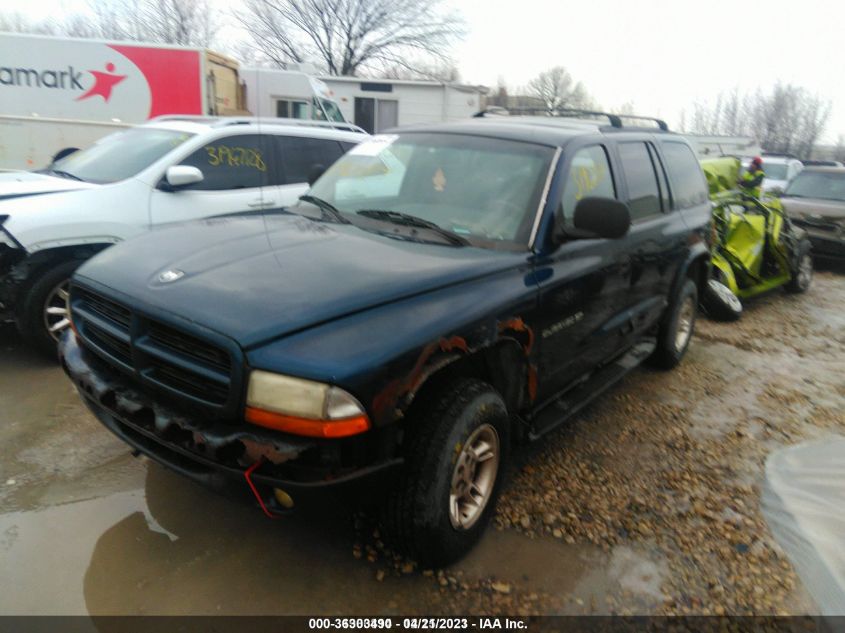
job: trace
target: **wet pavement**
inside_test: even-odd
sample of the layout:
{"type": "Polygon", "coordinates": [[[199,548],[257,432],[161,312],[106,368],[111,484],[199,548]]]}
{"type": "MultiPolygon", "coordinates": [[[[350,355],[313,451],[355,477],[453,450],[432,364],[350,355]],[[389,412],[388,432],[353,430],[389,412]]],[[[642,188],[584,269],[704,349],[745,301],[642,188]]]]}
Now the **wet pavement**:
{"type": "Polygon", "coordinates": [[[809,294],[799,297],[775,293],[752,304],[738,325],[701,321],[686,362],[671,374],[641,369],[545,443],[519,451],[498,515],[477,549],[453,568],[437,571],[419,570],[386,550],[367,519],[328,509],[324,514],[271,521],[250,506],[217,495],[156,465],[136,458],[93,419],[57,366],[24,349],[11,328],[0,327],[0,602],[2,614],[195,614],[626,613],[683,613],[728,612],[812,612],[815,608],[758,516],[758,488],[764,456],[777,447],[826,434],[845,433],[845,275],[819,273],[809,294]],[[752,587],[760,576],[772,578],[778,592],[761,595],[752,587]]]}

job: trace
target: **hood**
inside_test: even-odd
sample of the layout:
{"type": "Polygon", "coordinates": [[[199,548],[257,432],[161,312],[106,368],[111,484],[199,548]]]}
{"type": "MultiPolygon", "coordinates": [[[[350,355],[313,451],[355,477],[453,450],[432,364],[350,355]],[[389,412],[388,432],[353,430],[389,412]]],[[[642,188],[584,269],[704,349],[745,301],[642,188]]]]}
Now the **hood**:
{"type": "Polygon", "coordinates": [[[114,298],[149,310],[162,311],[230,337],[246,348],[271,339],[369,308],[523,264],[527,254],[474,248],[411,242],[365,231],[352,225],[329,224],[287,214],[220,217],[152,231],[104,251],[78,269],[77,280],[90,280],[114,290],[114,298]]]}
{"type": "Polygon", "coordinates": [[[798,198],[785,196],[781,198],[781,202],[789,215],[795,217],[808,217],[817,216],[820,218],[838,221],[845,219],[845,201],[828,200],[809,198],[798,198]]]}
{"type": "Polygon", "coordinates": [[[39,173],[22,171],[0,173],[0,200],[28,196],[90,188],[98,186],[94,184],[75,180],[68,178],[57,177],[39,173]]]}

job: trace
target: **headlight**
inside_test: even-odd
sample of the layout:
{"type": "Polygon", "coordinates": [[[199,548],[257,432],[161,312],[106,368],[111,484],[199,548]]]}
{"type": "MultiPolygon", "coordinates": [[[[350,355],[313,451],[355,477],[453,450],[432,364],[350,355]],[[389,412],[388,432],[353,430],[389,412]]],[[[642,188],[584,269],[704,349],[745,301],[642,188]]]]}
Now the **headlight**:
{"type": "Polygon", "coordinates": [[[369,419],[360,403],[350,394],[335,386],[260,370],[253,370],[250,375],[247,397],[245,417],[248,422],[294,434],[314,437],[337,438],[358,434],[368,430],[371,426],[369,419]]]}

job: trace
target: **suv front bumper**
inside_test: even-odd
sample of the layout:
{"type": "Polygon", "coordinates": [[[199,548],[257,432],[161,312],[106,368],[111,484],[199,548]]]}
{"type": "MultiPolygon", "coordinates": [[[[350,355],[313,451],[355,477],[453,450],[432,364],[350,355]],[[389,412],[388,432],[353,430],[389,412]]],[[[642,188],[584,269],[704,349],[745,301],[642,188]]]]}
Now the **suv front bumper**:
{"type": "Polygon", "coordinates": [[[137,451],[157,462],[205,486],[233,496],[242,496],[251,490],[246,474],[254,485],[254,494],[259,504],[272,514],[284,514],[290,511],[278,503],[275,488],[284,491],[294,502],[294,507],[337,500],[348,500],[366,491],[369,498],[390,480],[389,472],[401,466],[402,459],[392,459],[361,467],[308,477],[296,465],[307,455],[310,462],[330,462],[335,441],[296,437],[245,424],[213,423],[190,417],[140,391],[98,358],[79,345],[73,332],[69,330],[59,343],[59,354],[62,366],[90,410],[105,427],[137,451]],[[284,474],[298,471],[296,479],[284,474]]]}

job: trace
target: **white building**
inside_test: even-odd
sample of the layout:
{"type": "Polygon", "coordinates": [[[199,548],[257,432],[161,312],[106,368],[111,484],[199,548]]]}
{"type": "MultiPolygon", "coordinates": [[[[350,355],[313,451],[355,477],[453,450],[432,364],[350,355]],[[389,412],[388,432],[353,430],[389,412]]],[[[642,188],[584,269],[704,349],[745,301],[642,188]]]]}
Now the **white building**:
{"type": "Polygon", "coordinates": [[[339,77],[321,76],[321,80],[329,87],[333,99],[338,103],[345,118],[371,133],[377,133],[392,127],[416,124],[441,122],[468,118],[483,108],[483,101],[488,89],[482,86],[412,80],[369,79],[356,77],[339,77]]]}
{"type": "Polygon", "coordinates": [[[683,134],[695,148],[700,159],[718,157],[728,155],[742,157],[759,156],[763,152],[759,144],[753,137],[738,136],[683,134]]]}

